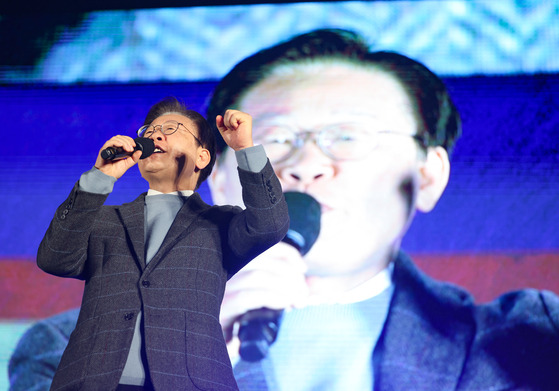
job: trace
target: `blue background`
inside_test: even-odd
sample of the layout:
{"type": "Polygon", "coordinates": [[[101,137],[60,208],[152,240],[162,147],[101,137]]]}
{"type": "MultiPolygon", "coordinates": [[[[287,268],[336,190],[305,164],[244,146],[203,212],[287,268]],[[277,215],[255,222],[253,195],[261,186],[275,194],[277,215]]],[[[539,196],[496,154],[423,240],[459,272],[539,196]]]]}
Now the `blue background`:
{"type": "MultiPolygon", "coordinates": [[[[559,76],[555,74],[528,76],[468,77],[444,78],[463,117],[463,135],[457,144],[452,159],[450,183],[442,199],[433,212],[418,216],[404,242],[404,247],[410,252],[448,252],[559,249],[556,232],[559,206],[558,136],[559,122],[559,76]]],[[[181,97],[194,109],[204,112],[206,101],[216,82],[167,84],[116,84],[69,86],[5,86],[0,88],[0,102],[5,119],[5,150],[0,160],[3,191],[0,200],[4,208],[0,237],[2,255],[33,256],[56,207],[65,197],[80,174],[92,166],[99,148],[114,134],[134,135],[149,107],[159,99],[169,95],[181,97]]],[[[108,203],[127,202],[146,189],[146,184],[135,168],[118,182],[108,203]]],[[[204,185],[201,190],[205,200],[212,201],[204,185]]]]}

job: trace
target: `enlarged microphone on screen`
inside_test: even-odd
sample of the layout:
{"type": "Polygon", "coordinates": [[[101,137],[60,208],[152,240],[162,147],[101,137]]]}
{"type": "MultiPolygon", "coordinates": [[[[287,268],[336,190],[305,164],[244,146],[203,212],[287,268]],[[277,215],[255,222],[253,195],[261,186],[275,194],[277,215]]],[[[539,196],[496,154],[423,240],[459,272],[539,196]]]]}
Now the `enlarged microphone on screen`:
{"type": "MultiPolygon", "coordinates": [[[[270,345],[276,340],[281,318],[284,310],[274,310],[265,308],[249,311],[240,318],[238,337],[240,341],[239,354],[244,361],[255,362],[267,356],[270,345]]],[[[305,193],[295,192],[286,192],[284,195],[287,203],[290,220],[290,227],[285,237],[282,241],[294,246],[303,256],[309,251],[317,239],[320,231],[321,208],[319,203],[311,196],[305,193]]]]}
{"type": "Polygon", "coordinates": [[[142,152],[140,159],[144,159],[150,156],[154,152],[155,148],[154,142],[151,138],[138,137],[134,139],[136,145],[133,152],[127,152],[120,148],[116,147],[109,147],[104,149],[101,153],[101,157],[105,160],[116,160],[131,156],[135,151],[141,150],[142,152]]]}

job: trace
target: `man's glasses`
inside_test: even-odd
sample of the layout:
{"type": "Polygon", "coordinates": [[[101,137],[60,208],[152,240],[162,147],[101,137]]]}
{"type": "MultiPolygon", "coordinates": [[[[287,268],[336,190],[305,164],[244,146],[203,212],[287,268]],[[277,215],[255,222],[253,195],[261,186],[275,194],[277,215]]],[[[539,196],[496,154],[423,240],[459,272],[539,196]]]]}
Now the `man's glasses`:
{"type": "Polygon", "coordinates": [[[318,131],[299,131],[283,124],[279,125],[267,125],[263,127],[259,127],[257,132],[253,132],[256,143],[262,144],[271,162],[276,163],[282,162],[288,159],[310,139],[317,145],[324,154],[335,160],[358,160],[364,158],[379,146],[382,135],[397,135],[411,137],[419,142],[422,147],[426,148],[426,141],[422,136],[386,131],[379,131],[375,132],[367,129],[364,124],[339,124],[322,128],[318,131]]]}
{"type": "Polygon", "coordinates": [[[149,138],[158,131],[165,135],[170,135],[174,133],[178,130],[179,126],[181,126],[185,129],[196,139],[200,146],[203,145],[199,139],[183,124],[176,121],[171,120],[167,121],[160,125],[145,125],[138,129],[137,134],[141,137],[149,138]]]}

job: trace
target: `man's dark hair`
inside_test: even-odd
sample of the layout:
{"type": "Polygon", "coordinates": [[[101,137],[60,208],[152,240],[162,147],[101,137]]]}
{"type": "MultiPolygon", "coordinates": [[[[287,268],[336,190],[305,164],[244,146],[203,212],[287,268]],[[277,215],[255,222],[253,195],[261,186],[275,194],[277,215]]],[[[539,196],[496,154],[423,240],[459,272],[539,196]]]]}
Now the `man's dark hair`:
{"type": "MultiPolygon", "coordinates": [[[[450,153],[461,132],[461,122],[459,114],[447,91],[446,86],[435,74],[422,64],[403,55],[392,52],[371,52],[363,38],[354,32],[338,29],[321,29],[297,36],[286,41],[262,50],[238,63],[221,81],[216,87],[207,109],[207,117],[212,118],[230,108],[236,108],[243,97],[250,89],[273,72],[278,67],[295,63],[308,62],[313,60],[336,59],[356,65],[387,72],[397,79],[404,88],[413,104],[418,126],[417,134],[423,138],[426,146],[442,146],[450,153]]],[[[227,146],[218,137],[218,153],[227,146]]],[[[218,130],[213,126],[214,132],[218,134],[218,130]]]]}
{"type": "Polygon", "coordinates": [[[216,145],[214,133],[207,120],[199,113],[186,107],[186,105],[174,97],[168,97],[153,105],[148,112],[144,121],[144,125],[149,125],[157,118],[165,114],[172,113],[176,113],[184,116],[191,120],[196,125],[198,133],[196,138],[201,142],[201,146],[207,149],[210,154],[210,161],[208,165],[200,171],[199,177],[197,181],[196,188],[198,188],[207,178],[210,174],[214,165],[216,157],[216,145]]]}

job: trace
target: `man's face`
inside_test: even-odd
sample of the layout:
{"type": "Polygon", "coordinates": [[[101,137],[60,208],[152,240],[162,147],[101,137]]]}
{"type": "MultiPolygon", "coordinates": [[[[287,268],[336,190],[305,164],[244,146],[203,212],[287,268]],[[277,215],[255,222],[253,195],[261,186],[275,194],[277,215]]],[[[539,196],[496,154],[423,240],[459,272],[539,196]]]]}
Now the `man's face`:
{"type": "MultiPolygon", "coordinates": [[[[273,164],[284,191],[298,191],[308,193],[317,199],[322,207],[321,231],[317,242],[305,258],[309,268],[309,274],[322,276],[361,273],[384,262],[399,244],[415,208],[412,204],[422,155],[413,139],[417,127],[410,102],[402,87],[389,75],[383,72],[342,65],[329,64],[318,67],[301,67],[295,72],[285,72],[269,77],[252,88],[242,99],[240,109],[253,115],[253,135],[255,144],[259,143],[270,123],[283,124],[300,132],[316,133],[326,127],[351,125],[365,132],[393,132],[401,135],[383,133],[377,137],[378,145],[363,157],[355,161],[349,152],[344,160],[335,160],[325,154],[309,136],[303,146],[286,160],[273,164]]],[[[225,201],[240,203],[240,190],[235,170],[236,164],[234,154],[227,150],[216,170],[226,170],[225,199],[213,189],[215,202],[225,201]]]]}
{"type": "Polygon", "coordinates": [[[153,139],[155,144],[156,150],[150,157],[140,160],[138,164],[142,176],[150,183],[150,187],[157,189],[161,184],[165,184],[165,191],[183,190],[195,188],[197,176],[195,173],[196,163],[200,147],[192,134],[197,137],[197,129],[195,124],[191,120],[184,116],[177,114],[167,114],[159,117],[154,120],[151,125],[155,126],[156,131],[149,138],[153,139]],[[168,121],[175,121],[181,124],[173,134],[167,135],[163,134],[160,126],[168,121]],[[168,190],[168,186],[177,187],[176,189],[168,190]]]}

